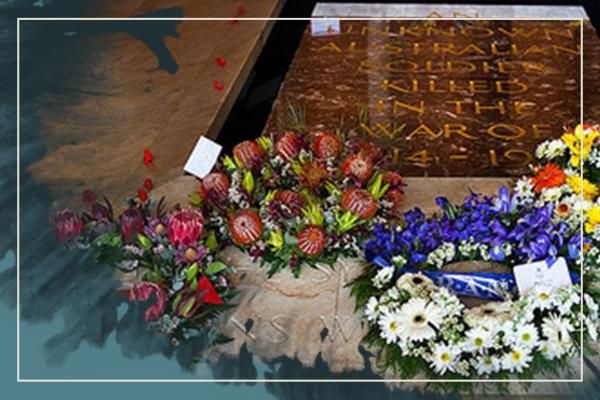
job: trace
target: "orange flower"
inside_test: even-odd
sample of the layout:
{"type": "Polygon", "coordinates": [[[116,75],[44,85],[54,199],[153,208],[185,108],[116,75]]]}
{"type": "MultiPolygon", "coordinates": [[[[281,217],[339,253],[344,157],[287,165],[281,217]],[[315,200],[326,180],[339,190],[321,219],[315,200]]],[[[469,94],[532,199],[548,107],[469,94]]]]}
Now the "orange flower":
{"type": "Polygon", "coordinates": [[[566,175],[558,165],[552,163],[548,163],[543,169],[539,170],[536,176],[531,178],[531,182],[534,186],[534,190],[538,193],[547,188],[551,188],[560,186],[564,184],[566,179],[566,175]]]}

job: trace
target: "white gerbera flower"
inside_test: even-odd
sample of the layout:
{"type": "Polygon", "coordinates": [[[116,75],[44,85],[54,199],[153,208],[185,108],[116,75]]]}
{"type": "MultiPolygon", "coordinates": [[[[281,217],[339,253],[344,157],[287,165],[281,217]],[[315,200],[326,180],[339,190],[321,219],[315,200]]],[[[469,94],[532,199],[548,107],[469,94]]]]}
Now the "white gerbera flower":
{"type": "Polygon", "coordinates": [[[454,346],[450,346],[444,343],[439,343],[434,346],[433,351],[432,357],[430,361],[431,365],[434,369],[436,373],[442,375],[448,371],[454,371],[455,367],[458,357],[459,353],[459,349],[454,346]]]}
{"type": "Polygon", "coordinates": [[[381,289],[388,283],[390,282],[393,276],[395,268],[393,267],[384,267],[379,270],[376,275],[373,279],[373,283],[376,288],[381,289]]]}
{"type": "Polygon", "coordinates": [[[542,327],[542,332],[545,337],[551,342],[556,345],[560,345],[566,347],[570,345],[570,337],[569,332],[573,330],[571,323],[567,319],[560,318],[557,314],[552,314],[543,320],[542,327]]]}
{"type": "Polygon", "coordinates": [[[530,350],[522,347],[516,347],[503,356],[502,363],[503,368],[512,372],[522,372],[528,366],[532,359],[531,355],[530,350]]]}
{"type": "Polygon", "coordinates": [[[391,312],[388,311],[382,314],[379,320],[379,325],[381,332],[381,337],[386,340],[387,344],[395,343],[399,338],[401,333],[400,326],[399,317],[397,313],[391,312]]]}
{"type": "Polygon", "coordinates": [[[475,327],[476,326],[483,326],[490,329],[494,329],[500,326],[510,318],[513,303],[508,301],[503,302],[489,302],[481,306],[471,308],[465,311],[465,320],[469,326],[475,327]]]}
{"type": "Polygon", "coordinates": [[[402,306],[398,312],[399,331],[400,335],[408,340],[419,341],[432,338],[436,334],[435,329],[443,322],[444,313],[442,309],[436,305],[421,298],[412,298],[402,306]]]}
{"type": "Polygon", "coordinates": [[[435,287],[434,283],[428,277],[421,273],[404,273],[396,282],[396,288],[400,290],[404,290],[413,295],[414,295],[426,289],[431,289],[435,287]]]}
{"type": "Polygon", "coordinates": [[[491,345],[491,336],[492,336],[490,331],[481,327],[476,327],[466,332],[467,340],[465,344],[465,349],[468,351],[475,351],[479,352],[483,350],[491,345]]]}
{"type": "Polygon", "coordinates": [[[536,346],[538,341],[539,337],[536,326],[534,324],[528,323],[529,324],[524,324],[518,327],[514,335],[513,340],[516,345],[525,348],[530,349],[536,346]]]}
{"type": "Polygon", "coordinates": [[[499,358],[495,356],[480,356],[475,363],[476,372],[480,375],[486,375],[497,372],[501,369],[501,363],[499,358]]]}

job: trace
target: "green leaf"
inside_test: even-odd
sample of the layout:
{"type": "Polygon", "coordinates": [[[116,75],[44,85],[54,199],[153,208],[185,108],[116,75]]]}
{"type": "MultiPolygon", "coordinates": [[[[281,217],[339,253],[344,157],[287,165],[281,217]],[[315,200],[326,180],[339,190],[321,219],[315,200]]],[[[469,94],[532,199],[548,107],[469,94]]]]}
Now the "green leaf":
{"type": "Polygon", "coordinates": [[[196,277],[196,276],[198,269],[198,265],[197,263],[193,263],[188,269],[186,279],[189,282],[196,277]]]}
{"type": "Polygon", "coordinates": [[[175,298],[172,304],[172,312],[176,312],[178,306],[182,299],[182,294],[180,293],[178,293],[175,298]]]}
{"type": "Polygon", "coordinates": [[[150,249],[152,245],[150,239],[145,236],[139,233],[137,238],[140,245],[140,246],[146,250],[148,250],[150,249]]]}
{"type": "Polygon", "coordinates": [[[187,316],[187,315],[191,310],[193,307],[195,303],[195,298],[193,297],[186,302],[181,311],[181,313],[183,316],[187,316]]]}
{"type": "Polygon", "coordinates": [[[190,287],[191,290],[195,291],[197,288],[198,282],[197,278],[194,278],[192,282],[189,287],[190,287]]]}
{"type": "Polygon", "coordinates": [[[216,261],[207,266],[205,273],[207,275],[212,275],[217,273],[227,268],[227,265],[219,261],[216,261]]]}
{"type": "Polygon", "coordinates": [[[201,206],[202,203],[202,199],[200,195],[196,193],[193,193],[188,196],[188,203],[192,206],[197,208],[201,206]]]}
{"type": "Polygon", "coordinates": [[[116,247],[117,247],[121,246],[122,242],[122,240],[121,236],[117,235],[112,238],[112,245],[116,247]]]}
{"type": "Polygon", "coordinates": [[[218,245],[216,236],[214,232],[211,232],[205,242],[205,245],[209,250],[214,251],[217,249],[218,245]]]}
{"type": "Polygon", "coordinates": [[[244,170],[244,177],[242,182],[242,186],[245,188],[248,193],[252,193],[255,184],[254,179],[252,172],[246,170],[245,172],[244,170]]]}

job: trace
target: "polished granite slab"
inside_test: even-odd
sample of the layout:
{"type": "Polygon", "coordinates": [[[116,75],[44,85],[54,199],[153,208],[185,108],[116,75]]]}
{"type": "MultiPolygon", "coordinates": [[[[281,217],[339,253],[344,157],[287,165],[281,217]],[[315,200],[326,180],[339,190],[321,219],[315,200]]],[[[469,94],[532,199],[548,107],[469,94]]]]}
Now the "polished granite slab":
{"type": "MultiPolygon", "coordinates": [[[[488,21],[342,20],[340,32],[314,36],[308,27],[292,65],[281,88],[266,129],[274,131],[285,130],[289,103],[304,108],[308,130],[331,129],[342,126],[360,130],[365,137],[393,151],[399,170],[407,176],[518,176],[527,172],[538,142],[561,135],[564,126],[575,126],[580,120],[580,21],[488,21]]],[[[590,27],[586,26],[584,35],[592,43],[598,44],[590,27]]],[[[599,84],[592,82],[588,92],[593,94],[599,84]]]]}

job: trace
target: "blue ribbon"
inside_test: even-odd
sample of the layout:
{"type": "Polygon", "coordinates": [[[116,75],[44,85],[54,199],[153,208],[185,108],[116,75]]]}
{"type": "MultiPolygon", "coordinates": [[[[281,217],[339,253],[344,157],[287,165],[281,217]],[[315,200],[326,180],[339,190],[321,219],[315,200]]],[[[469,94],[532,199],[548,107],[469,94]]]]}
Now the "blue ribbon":
{"type": "MultiPolygon", "coordinates": [[[[513,296],[516,294],[517,290],[516,282],[513,274],[476,273],[462,272],[431,271],[401,268],[400,273],[421,273],[429,278],[438,286],[445,287],[459,295],[474,297],[491,300],[501,301],[513,296]]],[[[381,267],[389,267],[393,265],[390,262],[379,256],[378,256],[371,262],[381,267]]],[[[570,271],[571,279],[573,283],[579,282],[579,276],[570,271]]]]}

